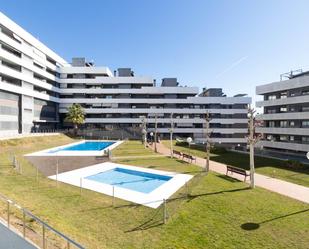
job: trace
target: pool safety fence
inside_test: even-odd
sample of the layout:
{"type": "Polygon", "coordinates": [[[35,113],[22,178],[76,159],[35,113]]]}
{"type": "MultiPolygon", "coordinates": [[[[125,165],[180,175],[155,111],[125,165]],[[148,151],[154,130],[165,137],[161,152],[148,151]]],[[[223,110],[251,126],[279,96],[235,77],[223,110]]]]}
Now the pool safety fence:
{"type": "Polygon", "coordinates": [[[35,215],[12,200],[0,194],[0,210],[3,215],[2,219],[4,224],[6,224],[9,229],[15,232],[31,243],[41,248],[45,249],[54,248],[77,249],[84,249],[84,247],[69,237],[57,230],[35,215]]]}

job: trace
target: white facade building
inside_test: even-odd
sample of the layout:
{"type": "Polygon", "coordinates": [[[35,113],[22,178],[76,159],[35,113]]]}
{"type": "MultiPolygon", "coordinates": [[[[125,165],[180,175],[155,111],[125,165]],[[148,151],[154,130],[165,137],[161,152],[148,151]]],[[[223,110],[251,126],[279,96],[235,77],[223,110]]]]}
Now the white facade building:
{"type": "Polygon", "coordinates": [[[164,78],[160,86],[156,86],[155,80],[149,77],[135,76],[132,70],[128,68],[121,68],[116,71],[112,72],[106,67],[97,67],[81,58],[73,58],[72,63],[68,63],[0,12],[0,45],[0,73],[1,77],[0,88],[0,136],[31,132],[40,129],[51,129],[65,126],[64,119],[68,107],[74,103],[80,103],[86,112],[86,121],[83,128],[90,130],[123,130],[130,134],[140,131],[141,119],[145,117],[148,132],[153,131],[157,121],[157,130],[162,138],[169,135],[172,119],[174,136],[185,137],[192,136],[196,141],[203,142],[205,129],[204,113],[209,112],[212,118],[210,126],[213,142],[234,146],[246,144],[245,136],[247,132],[247,107],[251,102],[251,98],[241,95],[226,98],[221,89],[208,89],[199,94],[197,87],[180,87],[176,78],[164,78]]]}
{"type": "Polygon", "coordinates": [[[263,96],[263,100],[256,103],[257,107],[263,107],[263,114],[258,116],[258,119],[263,120],[263,127],[257,128],[257,132],[264,134],[264,139],[258,144],[268,150],[285,154],[294,154],[299,155],[305,158],[305,154],[309,151],[309,72],[304,72],[296,75],[291,72],[286,80],[258,86],[256,88],[256,93],[263,96]]]}

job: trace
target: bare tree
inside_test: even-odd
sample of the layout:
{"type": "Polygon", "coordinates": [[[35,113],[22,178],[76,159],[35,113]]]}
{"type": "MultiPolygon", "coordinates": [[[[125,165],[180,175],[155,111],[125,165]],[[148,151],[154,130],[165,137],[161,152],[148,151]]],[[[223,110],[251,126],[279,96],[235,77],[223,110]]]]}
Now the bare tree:
{"type": "Polygon", "coordinates": [[[254,108],[249,107],[248,110],[248,120],[249,118],[248,124],[249,134],[247,138],[247,143],[249,144],[250,154],[250,188],[254,188],[255,186],[255,182],[254,175],[255,171],[254,154],[254,147],[257,142],[261,139],[261,135],[255,135],[255,126],[256,128],[255,121],[255,114],[256,110],[254,110],[254,108]]]}
{"type": "Polygon", "coordinates": [[[205,115],[205,124],[206,122],[205,129],[206,147],[205,146],[206,152],[206,161],[205,170],[208,174],[210,166],[209,168],[210,162],[209,164],[210,158],[211,141],[210,138],[211,132],[209,128],[210,126],[210,122],[211,120],[209,112],[207,111],[205,115]]]}
{"type": "Polygon", "coordinates": [[[170,155],[172,159],[173,157],[173,134],[174,126],[173,117],[173,113],[171,113],[170,116],[170,155]]]}
{"type": "Polygon", "coordinates": [[[144,145],[146,149],[147,139],[147,126],[145,117],[144,116],[141,118],[142,132],[142,142],[144,145]]]}

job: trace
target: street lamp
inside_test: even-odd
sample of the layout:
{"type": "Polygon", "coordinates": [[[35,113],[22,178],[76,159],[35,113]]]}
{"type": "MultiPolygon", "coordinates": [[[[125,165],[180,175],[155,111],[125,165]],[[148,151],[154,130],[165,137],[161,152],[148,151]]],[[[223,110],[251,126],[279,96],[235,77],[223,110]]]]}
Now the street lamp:
{"type": "Polygon", "coordinates": [[[155,144],[154,148],[156,153],[157,153],[157,114],[155,114],[155,134],[154,141],[155,139],[155,144]]]}
{"type": "Polygon", "coordinates": [[[190,152],[190,147],[192,140],[192,138],[190,137],[188,137],[187,140],[186,140],[189,146],[189,150],[190,152]]]}
{"type": "Polygon", "coordinates": [[[154,133],[152,132],[150,132],[151,139],[151,143],[153,143],[153,137],[154,133]]]}

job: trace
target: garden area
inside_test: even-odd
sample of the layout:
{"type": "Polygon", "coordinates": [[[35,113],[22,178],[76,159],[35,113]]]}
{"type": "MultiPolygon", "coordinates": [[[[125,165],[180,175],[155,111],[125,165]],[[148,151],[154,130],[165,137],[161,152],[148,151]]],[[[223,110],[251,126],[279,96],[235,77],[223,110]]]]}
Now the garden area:
{"type": "MultiPolygon", "coordinates": [[[[36,170],[22,155],[56,146],[70,143],[75,140],[64,135],[59,136],[26,138],[0,141],[0,193],[15,201],[28,209],[52,226],[75,240],[87,248],[93,249],[112,248],[202,248],[294,248],[307,249],[309,244],[309,205],[260,188],[249,189],[247,184],[219,174],[213,173],[206,175],[201,168],[174,158],[162,156],[154,157],[155,153],[148,148],[144,148],[140,141],[126,141],[112,151],[114,162],[123,164],[195,175],[188,185],[182,188],[167,200],[167,223],[163,224],[163,207],[154,209],[119,199],[112,205],[112,197],[84,189],[81,195],[79,188],[62,183],[57,184],[41,175],[37,183],[36,170]],[[16,171],[11,164],[12,155],[16,156],[22,165],[22,171],[16,171]]],[[[246,165],[245,155],[241,156],[226,151],[224,154],[213,154],[211,159],[226,163],[237,166],[246,165]]],[[[284,172],[280,167],[279,161],[274,167],[274,162],[266,161],[256,158],[257,172],[271,172],[272,168],[284,172]]],[[[203,157],[204,153],[191,147],[190,153],[203,157]]],[[[0,203],[0,215],[4,218],[5,203],[0,203]]],[[[59,242],[54,241],[60,248],[64,248],[59,242]]],[[[185,146],[176,149],[188,150],[185,146]]],[[[19,223],[17,218],[15,226],[19,227],[19,223]]],[[[28,220],[29,227],[32,221],[28,220]]],[[[36,225],[32,224],[34,231],[36,225]]],[[[302,180],[306,185],[306,179],[302,180]]]]}
{"type": "MultiPolygon", "coordinates": [[[[277,159],[269,158],[256,155],[255,158],[255,169],[256,173],[265,175],[287,181],[308,187],[309,187],[309,165],[305,165],[292,161],[285,161],[277,159]]],[[[240,152],[228,151],[222,148],[212,148],[211,150],[210,159],[213,161],[249,170],[249,154],[241,153],[240,152]]],[[[175,140],[173,143],[174,149],[186,153],[191,154],[198,157],[205,158],[205,147],[198,145],[191,145],[190,147],[185,143],[177,143],[175,140]]],[[[170,148],[170,141],[168,140],[161,141],[166,147],[170,148]]]]}

